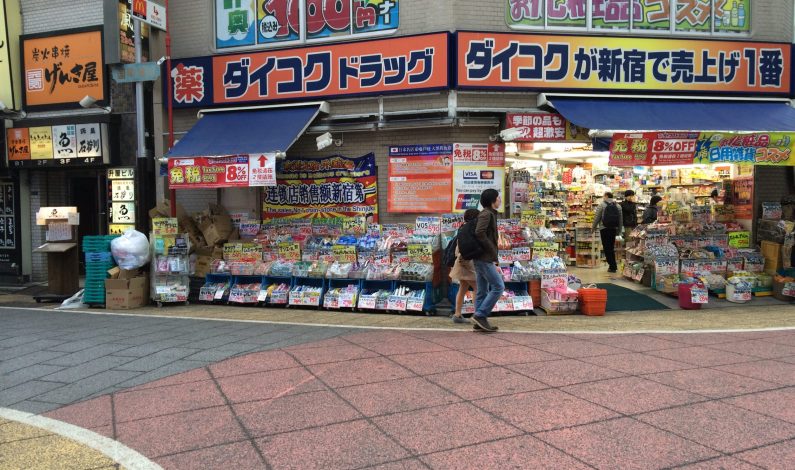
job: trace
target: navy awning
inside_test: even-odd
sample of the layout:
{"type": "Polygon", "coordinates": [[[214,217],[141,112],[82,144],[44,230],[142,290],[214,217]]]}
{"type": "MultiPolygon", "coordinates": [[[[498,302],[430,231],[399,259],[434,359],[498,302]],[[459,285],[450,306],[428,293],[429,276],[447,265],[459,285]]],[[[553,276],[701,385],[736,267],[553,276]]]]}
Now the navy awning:
{"type": "Polygon", "coordinates": [[[783,131],[795,132],[795,109],[782,102],[712,101],[697,101],[630,99],[610,99],[579,97],[557,97],[549,96],[547,101],[561,114],[575,125],[589,129],[612,131],[621,130],[644,131],[783,131]]]}
{"type": "Polygon", "coordinates": [[[281,152],[286,152],[303,133],[320,111],[320,104],[319,105],[288,107],[259,110],[249,110],[214,112],[206,112],[192,128],[179,141],[166,156],[170,157],[210,157],[245,154],[281,152]]]}

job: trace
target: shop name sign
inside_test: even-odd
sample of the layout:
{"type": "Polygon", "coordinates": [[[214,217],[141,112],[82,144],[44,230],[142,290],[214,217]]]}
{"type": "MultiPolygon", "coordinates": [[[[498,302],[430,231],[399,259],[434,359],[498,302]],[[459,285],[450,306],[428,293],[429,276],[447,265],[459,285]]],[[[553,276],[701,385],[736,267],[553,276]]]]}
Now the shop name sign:
{"type": "Polygon", "coordinates": [[[166,31],[166,9],[162,6],[149,0],[129,0],[132,7],[132,15],[134,18],[161,30],[166,31]]]}
{"type": "Polygon", "coordinates": [[[790,93],[791,44],[771,43],[642,38],[599,37],[470,32],[458,32],[457,37],[457,82],[462,89],[560,89],[644,91],[661,91],[683,93],[742,93],[786,96],[790,93]]]}
{"type": "Polygon", "coordinates": [[[448,88],[448,33],[437,33],[425,35],[271,51],[172,60],[172,71],[164,76],[171,77],[173,89],[173,104],[177,107],[195,107],[229,103],[246,103],[293,99],[309,100],[324,97],[389,93],[448,88]]]}
{"type": "Polygon", "coordinates": [[[109,151],[107,147],[107,124],[93,123],[89,124],[72,124],[23,128],[12,128],[6,130],[6,154],[9,167],[21,168],[95,165],[107,164],[109,159],[109,151]]]}
{"type": "Polygon", "coordinates": [[[275,162],[276,158],[274,154],[253,154],[219,157],[170,158],[168,164],[169,188],[174,189],[186,189],[209,188],[275,186],[276,184],[275,162]]]}

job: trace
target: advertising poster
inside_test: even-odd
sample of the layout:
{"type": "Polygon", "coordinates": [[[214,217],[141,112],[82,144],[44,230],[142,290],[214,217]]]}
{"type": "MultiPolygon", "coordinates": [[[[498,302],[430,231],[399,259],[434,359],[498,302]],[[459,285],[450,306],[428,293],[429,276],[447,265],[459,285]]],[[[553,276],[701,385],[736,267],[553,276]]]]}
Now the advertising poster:
{"type": "Polygon", "coordinates": [[[795,165],[795,159],[792,154],[795,143],[795,133],[785,133],[779,132],[744,134],[723,133],[700,133],[697,143],[694,163],[730,163],[744,165],[758,165],[791,166],[795,165]]]}
{"type": "Polygon", "coordinates": [[[471,32],[457,32],[457,84],[461,89],[537,89],[659,91],[689,93],[729,93],[785,96],[789,94],[791,78],[791,44],[687,39],[638,38],[548,35],[471,32]]]}
{"type": "Polygon", "coordinates": [[[243,155],[213,158],[209,157],[179,158],[169,158],[168,165],[169,188],[174,189],[197,189],[235,187],[249,187],[249,156],[243,155]]]}
{"type": "Polygon", "coordinates": [[[735,217],[738,219],[748,220],[753,218],[753,203],[754,181],[753,177],[741,177],[743,178],[738,178],[733,181],[733,202],[735,217]]]}
{"type": "Polygon", "coordinates": [[[506,128],[521,129],[522,133],[518,138],[510,139],[515,142],[542,142],[557,141],[590,143],[591,139],[588,135],[588,129],[577,126],[566,119],[561,115],[556,113],[507,113],[506,118],[506,128]]]}
{"type": "Polygon", "coordinates": [[[377,221],[378,213],[377,172],[374,153],[357,158],[347,158],[339,156],[321,159],[286,159],[277,164],[277,185],[265,189],[263,193],[263,220],[278,218],[323,218],[327,219],[343,217],[365,216],[368,222],[377,221]]]}
{"type": "Polygon", "coordinates": [[[452,159],[452,145],[445,144],[435,145],[415,145],[390,147],[389,152],[388,183],[388,211],[396,213],[442,213],[447,212],[451,209],[452,159]]]}
{"type": "Polygon", "coordinates": [[[454,212],[462,212],[472,208],[479,209],[480,197],[481,193],[486,189],[496,189],[500,194],[503,201],[498,211],[504,212],[504,182],[505,172],[504,168],[490,168],[484,165],[456,164],[453,169],[453,194],[454,212]]]}
{"type": "Polygon", "coordinates": [[[697,140],[700,133],[674,132],[648,132],[644,133],[616,133],[611,140],[609,161],[609,165],[622,167],[643,166],[686,165],[693,163],[697,140]]]}
{"type": "Polygon", "coordinates": [[[480,144],[457,143],[453,145],[453,164],[476,165],[484,165],[490,167],[504,168],[505,160],[505,147],[503,143],[480,144]]]}
{"type": "Polygon", "coordinates": [[[216,37],[215,44],[217,49],[254,45],[256,33],[256,8],[255,3],[268,3],[266,2],[255,2],[255,0],[215,0],[215,19],[216,37]]]}

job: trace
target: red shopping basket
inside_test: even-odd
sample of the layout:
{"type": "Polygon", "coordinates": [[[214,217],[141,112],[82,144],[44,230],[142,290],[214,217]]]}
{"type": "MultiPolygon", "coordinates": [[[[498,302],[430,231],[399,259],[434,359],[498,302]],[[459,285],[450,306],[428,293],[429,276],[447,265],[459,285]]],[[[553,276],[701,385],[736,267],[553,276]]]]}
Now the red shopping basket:
{"type": "Polygon", "coordinates": [[[582,288],[578,290],[578,298],[581,312],[586,315],[591,316],[602,316],[606,313],[607,295],[607,290],[597,288],[593,285],[582,288]]]}

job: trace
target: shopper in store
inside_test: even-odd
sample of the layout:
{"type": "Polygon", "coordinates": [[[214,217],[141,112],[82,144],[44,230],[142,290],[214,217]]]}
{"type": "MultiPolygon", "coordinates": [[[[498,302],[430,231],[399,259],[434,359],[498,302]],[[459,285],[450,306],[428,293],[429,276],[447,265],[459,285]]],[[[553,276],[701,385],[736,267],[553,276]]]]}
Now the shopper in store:
{"type": "Polygon", "coordinates": [[[481,193],[480,204],[484,207],[477,219],[475,235],[480,243],[482,250],[481,255],[474,259],[477,289],[475,303],[476,311],[472,318],[473,329],[477,331],[494,332],[498,330],[497,326],[493,326],[488,322],[488,317],[504,291],[504,282],[498,267],[498,243],[497,220],[498,210],[501,206],[501,199],[497,190],[493,189],[486,189],[481,193]]]}
{"type": "Polygon", "coordinates": [[[662,201],[662,197],[658,195],[651,196],[650,205],[644,211],[642,220],[641,224],[650,224],[656,221],[658,216],[658,204],[662,201]]]}
{"type": "Polygon", "coordinates": [[[713,189],[710,195],[710,197],[708,201],[709,205],[720,205],[719,197],[719,193],[718,189],[713,189]]]}
{"type": "Polygon", "coordinates": [[[608,265],[608,273],[617,273],[617,265],[615,251],[615,245],[617,236],[622,233],[623,227],[623,222],[622,209],[614,199],[612,192],[606,192],[601,203],[597,207],[593,223],[593,230],[599,229],[604,252],[608,265]]]}
{"type": "Polygon", "coordinates": [[[636,196],[635,192],[632,190],[628,190],[624,192],[624,199],[620,204],[622,210],[622,214],[624,231],[624,238],[627,239],[632,231],[638,224],[636,196]]]}
{"type": "MultiPolygon", "coordinates": [[[[466,294],[470,288],[477,294],[476,274],[473,260],[464,260],[456,246],[456,260],[450,274],[452,281],[459,285],[455,307],[455,312],[452,318],[454,323],[466,323],[467,321],[462,315],[462,308],[466,294]]],[[[477,209],[468,209],[464,214],[464,222],[466,223],[477,218],[480,213],[477,209]]]]}

